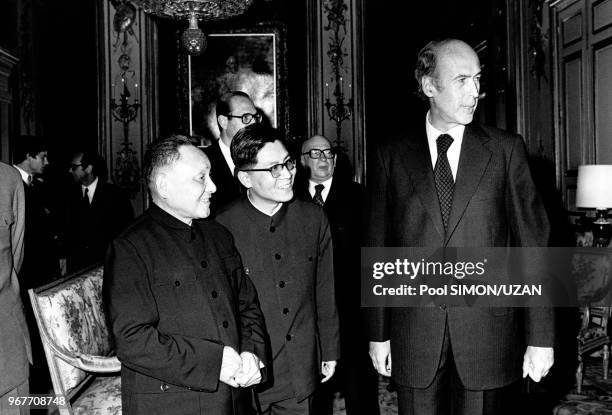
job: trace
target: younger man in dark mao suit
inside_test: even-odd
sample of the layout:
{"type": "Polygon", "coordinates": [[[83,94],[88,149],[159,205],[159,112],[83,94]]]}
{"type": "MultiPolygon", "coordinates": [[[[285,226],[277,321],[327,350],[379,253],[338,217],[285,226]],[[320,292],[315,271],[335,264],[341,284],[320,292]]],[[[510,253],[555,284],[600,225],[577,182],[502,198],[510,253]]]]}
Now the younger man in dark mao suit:
{"type": "Polygon", "coordinates": [[[247,189],[246,196],[230,205],[219,213],[217,219],[231,231],[248,273],[258,290],[272,345],[272,380],[258,389],[262,408],[265,414],[310,414],[310,396],[321,381],[318,375],[323,374],[325,382],[333,375],[339,354],[338,324],[334,292],[332,243],[329,225],[322,209],[314,204],[294,199],[292,188],[296,163],[289,155],[276,130],[258,125],[251,125],[238,132],[232,141],[231,150],[240,181],[247,189]]]}

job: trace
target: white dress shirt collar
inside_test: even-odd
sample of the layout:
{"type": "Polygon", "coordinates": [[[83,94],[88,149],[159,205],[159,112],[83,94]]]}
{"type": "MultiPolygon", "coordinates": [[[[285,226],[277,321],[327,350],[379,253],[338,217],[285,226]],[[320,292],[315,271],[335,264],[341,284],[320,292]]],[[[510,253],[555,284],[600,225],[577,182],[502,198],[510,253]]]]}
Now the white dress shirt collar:
{"type": "MultiPolygon", "coordinates": [[[[21,176],[24,183],[29,183],[29,179],[27,178],[31,177],[31,175],[16,165],[13,165],[19,172],[21,176]]],[[[33,180],[33,177],[32,178],[33,180]]]]}
{"type": "Polygon", "coordinates": [[[81,194],[84,195],[85,189],[86,187],[88,190],[88,196],[90,204],[91,204],[97,187],[98,182],[98,178],[96,178],[90,185],[86,186],[81,185],[81,194]]]}
{"type": "Polygon", "coordinates": [[[325,186],[324,187],[322,191],[322,197],[324,202],[325,202],[329,194],[333,179],[333,175],[332,177],[320,183],[315,182],[309,179],[309,193],[313,199],[316,191],[315,187],[317,184],[321,184],[325,186]]]}
{"type": "Polygon", "coordinates": [[[426,116],[426,131],[432,165],[435,168],[437,157],[437,146],[436,139],[442,134],[449,134],[453,139],[453,141],[447,152],[448,159],[455,182],[456,181],[461,147],[465,129],[465,125],[459,125],[452,128],[445,132],[443,132],[435,128],[429,121],[430,114],[429,110],[426,116]]]}
{"type": "Polygon", "coordinates": [[[234,175],[235,165],[231,157],[231,154],[230,149],[220,138],[218,141],[221,152],[230,170],[232,175],[234,175]]]}

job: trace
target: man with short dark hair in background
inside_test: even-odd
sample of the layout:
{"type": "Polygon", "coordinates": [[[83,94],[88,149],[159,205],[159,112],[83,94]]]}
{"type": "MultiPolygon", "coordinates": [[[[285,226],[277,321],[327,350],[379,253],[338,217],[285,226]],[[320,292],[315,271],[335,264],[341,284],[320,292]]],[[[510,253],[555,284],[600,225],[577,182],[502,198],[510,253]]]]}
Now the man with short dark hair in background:
{"type": "Polygon", "coordinates": [[[42,176],[48,164],[47,146],[41,138],[30,136],[20,136],[15,143],[14,158],[15,162],[14,166],[20,173],[24,184],[25,194],[26,223],[25,228],[25,248],[23,264],[20,274],[20,280],[23,291],[40,286],[51,281],[60,275],[59,251],[57,237],[58,230],[54,226],[57,212],[53,211],[42,176]]]}
{"type": "Polygon", "coordinates": [[[210,161],[212,168],[211,176],[220,189],[213,196],[211,210],[214,216],[219,208],[239,198],[241,194],[241,187],[234,175],[234,163],[231,158],[230,149],[231,142],[236,132],[248,125],[259,123],[263,116],[259,113],[249,95],[241,91],[232,91],[221,96],[216,102],[216,114],[218,127],[220,132],[219,139],[214,141],[210,146],[204,149],[210,161]]]}
{"type": "Polygon", "coordinates": [[[333,376],[339,355],[339,338],[333,276],[333,251],[329,224],[322,209],[311,203],[293,199],[293,184],[296,162],[289,154],[278,131],[259,124],[248,126],[238,132],[232,140],[231,151],[240,183],[247,189],[246,194],[220,211],[216,219],[231,231],[245,266],[258,291],[272,346],[272,379],[257,390],[263,412],[270,415],[311,414],[311,397],[320,382],[325,382],[333,376]]]}
{"type": "Polygon", "coordinates": [[[379,413],[378,402],[378,381],[376,373],[369,363],[368,352],[368,340],[363,329],[363,323],[360,293],[360,245],[361,237],[360,214],[364,199],[364,191],[360,184],[353,181],[351,177],[344,176],[336,169],[338,155],[327,138],[316,134],[302,144],[300,160],[305,172],[296,185],[296,193],[301,197],[323,207],[330,224],[334,251],[334,273],[340,328],[341,359],[338,365],[337,373],[331,381],[321,387],[315,394],[314,404],[317,415],[332,414],[334,394],[335,390],[340,390],[344,398],[347,415],[363,414],[374,415],[379,413]]]}
{"type": "Polygon", "coordinates": [[[117,355],[122,364],[122,396],[123,412],[132,415],[172,414],[177,415],[250,415],[251,395],[246,387],[259,383],[263,377],[260,371],[267,354],[266,329],[254,286],[245,274],[230,233],[213,220],[200,220],[210,215],[210,198],[217,188],[210,177],[210,164],[205,154],[183,136],[171,136],[153,143],[145,155],[144,170],[152,201],[149,209],[112,243],[106,260],[104,274],[104,294],[116,344],[117,355]]]}
{"type": "Polygon", "coordinates": [[[25,196],[19,173],[9,165],[0,162],[0,316],[0,367],[1,371],[0,380],[0,413],[4,415],[26,415],[30,413],[29,408],[25,405],[11,405],[10,398],[28,397],[29,392],[28,377],[29,365],[32,361],[29,335],[20,294],[20,287],[17,276],[23,259],[25,224],[25,196]]]}
{"type": "Polygon", "coordinates": [[[106,167],[104,159],[96,154],[88,151],[84,151],[73,154],[69,170],[75,184],[70,190],[67,201],[66,214],[65,247],[68,271],[73,272],[103,260],[106,250],[112,239],[120,233],[134,218],[133,209],[129,200],[122,191],[116,185],[106,182],[106,167]]]}

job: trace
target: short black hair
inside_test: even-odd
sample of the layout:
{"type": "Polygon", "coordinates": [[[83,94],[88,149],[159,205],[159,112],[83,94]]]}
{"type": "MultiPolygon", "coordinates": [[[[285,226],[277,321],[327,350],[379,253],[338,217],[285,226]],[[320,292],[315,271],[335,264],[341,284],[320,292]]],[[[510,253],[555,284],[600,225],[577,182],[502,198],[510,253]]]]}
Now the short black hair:
{"type": "Polygon", "coordinates": [[[144,156],[143,171],[145,180],[147,180],[147,185],[151,188],[154,177],[158,169],[172,164],[180,158],[179,148],[186,145],[192,146],[193,145],[191,141],[188,137],[181,135],[172,135],[168,137],[158,139],[150,144],[144,156]]]}
{"type": "Polygon", "coordinates": [[[76,151],[75,155],[81,155],[81,159],[80,162],[84,170],[90,165],[92,166],[92,172],[94,176],[99,178],[103,180],[103,181],[107,180],[107,171],[106,162],[104,158],[94,151],[88,150],[84,150],[80,151],[76,151]]]}
{"type": "Polygon", "coordinates": [[[34,158],[41,152],[48,151],[48,147],[46,143],[40,138],[35,136],[29,135],[22,135],[17,138],[14,143],[13,158],[14,163],[18,164],[26,160],[27,156],[29,155],[34,158]]]}
{"type": "Polygon", "coordinates": [[[283,139],[278,130],[263,124],[251,124],[239,130],[233,138],[230,147],[231,156],[237,169],[239,170],[252,167],[257,164],[257,156],[260,150],[268,143],[272,143],[278,141],[285,144],[283,139]]]}
{"type": "Polygon", "coordinates": [[[236,97],[242,97],[251,100],[250,96],[246,93],[241,91],[231,91],[222,95],[217,99],[216,106],[216,116],[222,115],[226,115],[230,114],[232,110],[231,105],[231,101],[236,97]]]}

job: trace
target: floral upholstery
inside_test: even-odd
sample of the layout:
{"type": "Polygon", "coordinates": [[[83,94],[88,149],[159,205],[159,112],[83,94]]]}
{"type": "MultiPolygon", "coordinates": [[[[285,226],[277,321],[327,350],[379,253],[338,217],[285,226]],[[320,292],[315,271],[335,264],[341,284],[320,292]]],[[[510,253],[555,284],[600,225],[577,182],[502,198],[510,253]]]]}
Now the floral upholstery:
{"type": "Polygon", "coordinates": [[[120,370],[120,364],[116,357],[111,357],[113,348],[102,301],[103,267],[98,266],[70,276],[44,287],[30,291],[30,297],[40,331],[54,387],[55,393],[64,395],[70,400],[76,397],[72,409],[59,410],[61,413],[80,414],[121,414],[120,376],[116,373],[120,370]],[[89,384],[92,374],[115,372],[113,376],[99,375],[89,384]]]}
{"type": "Polygon", "coordinates": [[[97,378],[77,400],[71,405],[75,414],[100,415],[121,415],[121,380],[120,376],[114,376],[110,377],[106,376],[97,378]]]}

